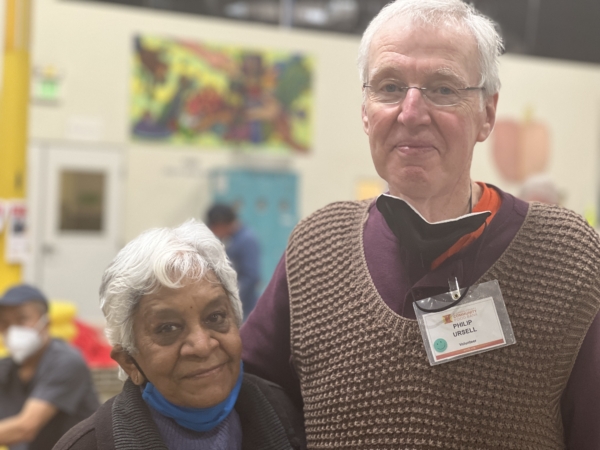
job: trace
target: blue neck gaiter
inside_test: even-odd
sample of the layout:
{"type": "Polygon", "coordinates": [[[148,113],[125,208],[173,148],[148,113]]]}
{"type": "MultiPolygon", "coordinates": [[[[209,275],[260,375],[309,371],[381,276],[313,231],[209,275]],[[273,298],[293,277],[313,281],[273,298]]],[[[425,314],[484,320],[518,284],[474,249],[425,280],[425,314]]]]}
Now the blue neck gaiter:
{"type": "Polygon", "coordinates": [[[200,432],[206,432],[218,426],[230,413],[233,409],[242,385],[243,375],[243,362],[241,362],[239,377],[234,387],[227,398],[217,405],[207,408],[199,408],[183,407],[175,405],[168,401],[155,387],[152,383],[148,382],[145,387],[142,396],[148,405],[163,415],[173,419],[181,426],[188,429],[200,432]]]}

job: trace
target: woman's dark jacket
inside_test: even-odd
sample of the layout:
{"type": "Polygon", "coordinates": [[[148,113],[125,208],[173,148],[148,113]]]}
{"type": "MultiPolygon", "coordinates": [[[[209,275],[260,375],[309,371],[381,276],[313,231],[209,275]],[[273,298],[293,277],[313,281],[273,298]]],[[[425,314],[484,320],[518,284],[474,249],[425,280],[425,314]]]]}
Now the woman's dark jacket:
{"type": "MultiPolygon", "coordinates": [[[[145,402],[142,398],[140,388],[127,379],[121,393],[101,406],[96,413],[67,432],[55,446],[53,450],[167,450],[145,402]]],[[[239,415],[242,428],[242,450],[294,450],[306,448],[302,417],[281,388],[277,385],[249,374],[245,374],[235,408],[239,415]]]]}

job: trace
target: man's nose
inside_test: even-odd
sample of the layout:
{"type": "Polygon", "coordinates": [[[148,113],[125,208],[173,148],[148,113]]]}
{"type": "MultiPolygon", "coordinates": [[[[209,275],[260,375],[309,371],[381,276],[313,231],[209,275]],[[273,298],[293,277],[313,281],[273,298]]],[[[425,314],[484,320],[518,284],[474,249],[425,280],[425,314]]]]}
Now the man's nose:
{"type": "Polygon", "coordinates": [[[208,356],[219,346],[219,342],[213,337],[209,330],[207,330],[201,326],[195,326],[187,335],[181,350],[182,356],[194,356],[203,358],[208,356]]]}
{"type": "Polygon", "coordinates": [[[407,89],[406,95],[400,106],[398,121],[410,128],[431,124],[431,118],[429,114],[429,105],[423,92],[416,88],[407,89]]]}

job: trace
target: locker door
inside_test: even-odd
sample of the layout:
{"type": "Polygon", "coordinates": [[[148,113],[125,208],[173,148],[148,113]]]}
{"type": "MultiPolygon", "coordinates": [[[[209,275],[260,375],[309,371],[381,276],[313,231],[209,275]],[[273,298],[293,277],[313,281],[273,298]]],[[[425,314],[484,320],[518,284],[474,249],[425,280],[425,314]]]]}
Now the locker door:
{"type": "Polygon", "coordinates": [[[296,174],[267,171],[252,171],[236,169],[220,169],[212,172],[210,176],[210,184],[212,191],[213,202],[228,203],[236,208],[239,219],[256,233],[261,247],[261,269],[262,287],[264,288],[269,281],[280,258],[285,250],[290,232],[297,221],[297,178],[296,174]]]}

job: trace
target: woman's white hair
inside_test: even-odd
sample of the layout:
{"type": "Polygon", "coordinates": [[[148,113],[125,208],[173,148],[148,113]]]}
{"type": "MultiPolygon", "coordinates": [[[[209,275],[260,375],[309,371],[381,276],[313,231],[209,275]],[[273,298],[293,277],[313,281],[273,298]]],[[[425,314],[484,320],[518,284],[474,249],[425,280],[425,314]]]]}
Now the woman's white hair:
{"type": "MultiPolygon", "coordinates": [[[[242,320],[242,307],[239,297],[236,274],[227,257],[223,245],[205,225],[192,219],[175,228],[160,228],[148,230],[130,242],[120,251],[104,273],[100,288],[100,306],[106,319],[106,335],[111,346],[119,345],[128,353],[135,354],[136,350],[133,331],[133,316],[141,298],[146,295],[155,293],[163,287],[178,289],[192,281],[197,281],[210,274],[214,275],[227,293],[238,328],[242,320]]],[[[122,380],[127,378],[121,368],[118,375],[122,380]]]]}
{"type": "Polygon", "coordinates": [[[409,24],[414,24],[436,26],[461,27],[472,34],[478,47],[481,77],[479,85],[483,87],[487,95],[492,95],[498,92],[501,85],[498,72],[498,57],[503,53],[503,43],[491,20],[477,11],[472,5],[467,4],[460,0],[395,0],[384,7],[380,12],[371,22],[363,34],[359,48],[358,67],[362,84],[368,82],[369,61],[368,60],[371,43],[377,32],[390,21],[396,19],[408,20],[409,24]]]}

